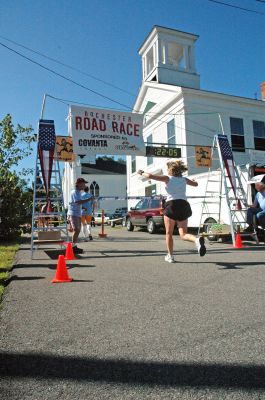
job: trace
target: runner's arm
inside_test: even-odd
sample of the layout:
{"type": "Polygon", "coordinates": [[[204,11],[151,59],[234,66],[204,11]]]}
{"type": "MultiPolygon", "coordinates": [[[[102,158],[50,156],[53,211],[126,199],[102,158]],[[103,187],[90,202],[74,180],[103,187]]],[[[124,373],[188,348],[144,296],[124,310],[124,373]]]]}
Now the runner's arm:
{"type": "Polygon", "coordinates": [[[169,180],[168,176],[160,175],[154,175],[150,173],[146,172],[145,172],[142,170],[138,170],[138,174],[145,177],[149,179],[160,181],[167,183],[169,180]]]}
{"type": "Polygon", "coordinates": [[[191,179],[186,178],[187,185],[193,186],[196,187],[198,186],[198,182],[194,180],[189,180],[191,179]]]}

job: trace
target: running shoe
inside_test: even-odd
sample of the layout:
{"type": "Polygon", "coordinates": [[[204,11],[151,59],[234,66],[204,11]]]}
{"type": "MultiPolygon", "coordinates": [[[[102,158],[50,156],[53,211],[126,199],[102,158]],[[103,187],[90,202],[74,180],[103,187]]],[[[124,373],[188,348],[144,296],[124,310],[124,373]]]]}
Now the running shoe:
{"type": "Polygon", "coordinates": [[[73,246],[73,250],[74,254],[82,254],[83,253],[83,249],[76,247],[78,246],[73,246]]]}
{"type": "Polygon", "coordinates": [[[195,244],[199,254],[201,257],[205,255],[206,253],[205,241],[203,236],[198,237],[200,238],[196,238],[195,244]]]}
{"type": "Polygon", "coordinates": [[[90,241],[94,239],[93,238],[92,235],[89,235],[89,239],[90,241]]]}
{"type": "Polygon", "coordinates": [[[174,258],[174,256],[172,256],[169,254],[168,253],[165,257],[165,261],[171,263],[175,263],[176,262],[174,258]]]}

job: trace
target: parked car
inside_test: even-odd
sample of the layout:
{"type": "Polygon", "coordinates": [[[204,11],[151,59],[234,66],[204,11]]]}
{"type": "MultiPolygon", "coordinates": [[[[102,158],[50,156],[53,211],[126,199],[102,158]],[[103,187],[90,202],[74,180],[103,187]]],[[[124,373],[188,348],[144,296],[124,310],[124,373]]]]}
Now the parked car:
{"type": "Polygon", "coordinates": [[[164,228],[163,210],[164,200],[159,198],[154,198],[150,199],[143,199],[138,202],[135,207],[131,207],[130,211],[126,214],[125,220],[126,226],[128,231],[133,231],[135,226],[142,227],[146,227],[149,233],[152,234],[156,232],[160,228],[164,228]]]}
{"type": "MultiPolygon", "coordinates": [[[[101,225],[102,221],[102,212],[94,212],[94,221],[95,225],[101,225]]],[[[108,213],[104,213],[104,224],[108,224],[109,219],[109,215],[108,213]]]]}
{"type": "Polygon", "coordinates": [[[124,214],[128,212],[128,211],[127,207],[119,207],[121,208],[116,208],[114,212],[115,213],[123,213],[124,214]]]}
{"type": "Polygon", "coordinates": [[[124,217],[128,214],[127,213],[127,209],[125,209],[126,211],[116,211],[112,214],[109,216],[109,220],[108,223],[111,227],[115,227],[115,225],[122,225],[124,217]]]}

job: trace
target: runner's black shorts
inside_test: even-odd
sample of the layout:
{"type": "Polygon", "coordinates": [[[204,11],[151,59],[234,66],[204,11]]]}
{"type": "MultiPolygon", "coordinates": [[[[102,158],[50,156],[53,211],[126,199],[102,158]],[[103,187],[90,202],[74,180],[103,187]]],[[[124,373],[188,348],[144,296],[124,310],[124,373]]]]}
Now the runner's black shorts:
{"type": "Polygon", "coordinates": [[[190,205],[186,200],[181,199],[177,199],[175,200],[171,200],[165,203],[164,215],[171,219],[175,220],[176,221],[183,221],[187,219],[192,215],[192,211],[190,205]]]}

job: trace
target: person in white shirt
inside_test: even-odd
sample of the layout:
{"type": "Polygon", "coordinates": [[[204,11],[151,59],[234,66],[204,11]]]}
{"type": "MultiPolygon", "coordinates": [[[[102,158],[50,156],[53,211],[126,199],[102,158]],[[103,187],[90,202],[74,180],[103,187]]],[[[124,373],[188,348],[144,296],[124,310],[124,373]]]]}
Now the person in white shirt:
{"type": "Polygon", "coordinates": [[[164,222],[166,230],[166,242],[168,253],[165,257],[165,261],[172,263],[175,262],[173,254],[173,234],[175,226],[177,223],[180,237],[183,240],[190,241],[195,243],[200,256],[204,256],[206,253],[206,249],[204,241],[204,237],[197,237],[188,233],[188,218],[192,215],[192,211],[186,197],[186,184],[195,187],[199,185],[195,180],[191,180],[181,175],[188,169],[182,161],[178,160],[179,161],[171,161],[167,163],[168,175],[155,175],[139,169],[138,173],[146,178],[164,182],[165,184],[165,189],[167,194],[164,212],[164,222]]]}
{"type": "MultiPolygon", "coordinates": [[[[87,181],[83,178],[77,178],[75,185],[75,190],[72,190],[70,198],[69,206],[68,211],[68,215],[72,229],[73,229],[72,244],[74,253],[83,252],[83,250],[78,248],[76,244],[81,228],[81,217],[82,205],[89,201],[88,199],[82,199],[82,192],[85,188],[87,181]]],[[[89,200],[92,201],[93,197],[89,200]]]]}

